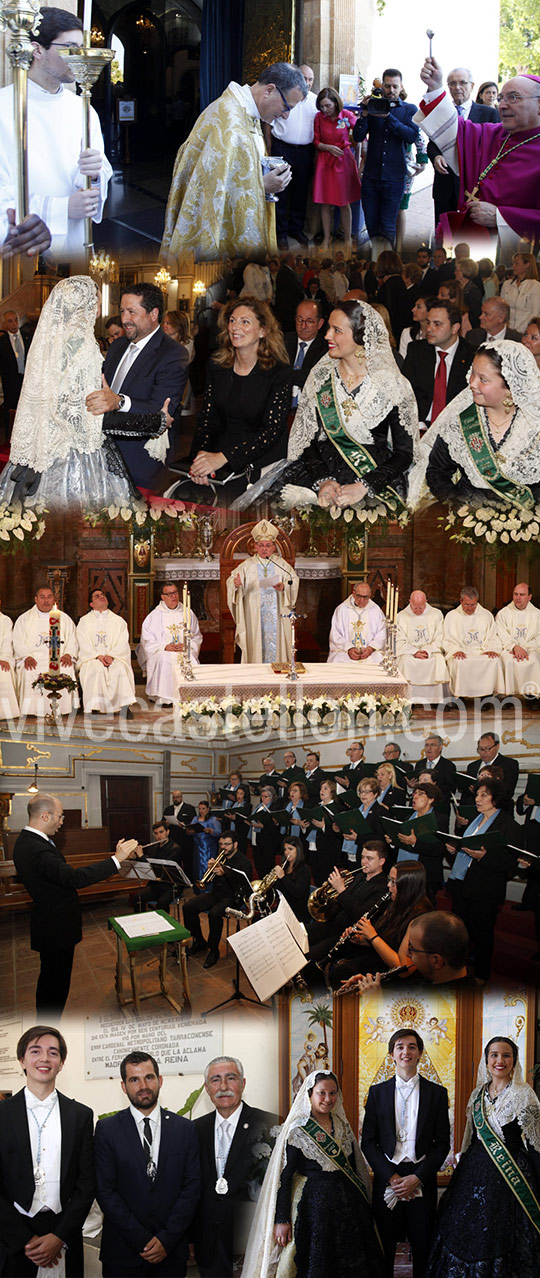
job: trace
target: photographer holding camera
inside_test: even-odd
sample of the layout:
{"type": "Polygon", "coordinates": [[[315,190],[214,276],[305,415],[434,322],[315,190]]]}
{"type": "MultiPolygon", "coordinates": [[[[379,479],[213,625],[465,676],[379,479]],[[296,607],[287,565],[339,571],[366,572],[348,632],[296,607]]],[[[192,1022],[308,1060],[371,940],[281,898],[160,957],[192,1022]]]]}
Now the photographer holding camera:
{"type": "Polygon", "coordinates": [[[361,113],[353,131],[354,142],[362,142],[367,136],[368,146],[362,181],[362,203],[367,227],[372,244],[374,259],[384,250],[395,246],[397,216],[405,185],[406,175],[406,146],[417,141],[419,134],[418,127],[411,122],[418,108],[402,100],[400,96],[403,89],[402,76],[399,70],[390,67],[383,72],[381,89],[361,101],[361,113]]]}

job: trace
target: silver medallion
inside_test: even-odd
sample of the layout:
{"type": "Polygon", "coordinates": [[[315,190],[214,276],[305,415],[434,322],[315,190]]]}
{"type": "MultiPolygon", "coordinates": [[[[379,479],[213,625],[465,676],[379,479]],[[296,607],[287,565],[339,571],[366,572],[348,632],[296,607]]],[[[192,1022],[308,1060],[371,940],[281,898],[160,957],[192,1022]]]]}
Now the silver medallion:
{"type": "Polygon", "coordinates": [[[150,1158],[147,1164],[146,1169],[146,1173],[149,1179],[153,1181],[155,1179],[157,1172],[157,1166],[152,1158],[150,1158]]]}
{"type": "Polygon", "coordinates": [[[221,1176],[216,1180],[215,1190],[217,1194],[223,1195],[227,1194],[229,1188],[227,1179],[221,1176]]]}
{"type": "Polygon", "coordinates": [[[46,1179],[45,1172],[38,1163],[33,1170],[35,1185],[37,1188],[44,1184],[46,1179]]]}

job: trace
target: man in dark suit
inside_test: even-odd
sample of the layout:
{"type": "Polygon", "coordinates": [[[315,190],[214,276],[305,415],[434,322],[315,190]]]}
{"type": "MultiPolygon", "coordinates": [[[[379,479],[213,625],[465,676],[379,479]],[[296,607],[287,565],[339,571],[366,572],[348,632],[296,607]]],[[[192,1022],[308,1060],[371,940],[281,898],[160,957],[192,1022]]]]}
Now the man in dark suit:
{"type": "Polygon", "coordinates": [[[299,397],[308,375],[312,369],[327,352],[328,348],[324,335],[324,320],[320,302],[316,299],[305,299],[299,303],[296,310],[295,325],[296,331],[285,333],[285,343],[290,362],[293,368],[292,407],[297,407],[299,397]]]}
{"type": "Polygon", "coordinates": [[[119,840],[114,855],[93,864],[78,868],[70,866],[55,845],[52,837],[61,827],[64,819],[62,803],[55,795],[39,794],[28,802],[29,822],[19,835],[14,848],[13,857],[17,874],[32,899],[30,930],[31,949],[39,952],[41,963],[36,992],[36,1010],[38,1016],[54,1011],[57,1016],[61,1015],[68,997],[75,946],[82,940],[82,921],[77,889],[106,879],[118,873],[121,864],[128,859],[137,847],[137,840],[119,840]]]}
{"type": "Polygon", "coordinates": [[[67,1045],[59,1031],[46,1025],[37,1025],[27,1030],[17,1043],[17,1058],[26,1076],[26,1087],[0,1103],[0,1270],[8,1278],[35,1275],[40,1265],[53,1274],[57,1263],[64,1253],[67,1278],[80,1278],[84,1270],[82,1228],[94,1197],[95,1183],[92,1150],[93,1114],[88,1107],[56,1091],[56,1081],[67,1055],[67,1045]],[[47,1128],[43,1141],[40,1136],[46,1124],[47,1128]]]}
{"type": "MultiPolygon", "coordinates": [[[[184,906],[184,924],[191,934],[193,939],[187,955],[191,955],[208,950],[204,965],[205,969],[213,966],[219,961],[219,948],[226,908],[234,906],[237,897],[249,895],[248,882],[252,875],[252,867],[248,857],[239,851],[236,835],[226,832],[219,837],[219,854],[224,854],[225,861],[215,868],[213,876],[201,894],[192,897],[184,906]],[[208,942],[204,942],[199,915],[207,912],[209,929],[208,942]]],[[[209,858],[208,869],[212,868],[213,858],[209,858]]]]}
{"type": "Polygon", "coordinates": [[[277,319],[284,333],[288,333],[293,329],[297,307],[306,295],[295,272],[295,258],[293,253],[287,253],[282,256],[281,264],[276,276],[276,284],[274,310],[277,319]]]}
{"type": "Polygon", "coordinates": [[[243,1099],[245,1081],[242,1063],[236,1059],[222,1056],[211,1061],[205,1071],[205,1087],[215,1110],[194,1121],[199,1146],[201,1165],[202,1191],[195,1217],[193,1231],[196,1258],[201,1278],[230,1278],[233,1271],[233,1256],[244,1251],[247,1225],[241,1220],[248,1200],[248,1183],[253,1177],[255,1160],[252,1147],[277,1120],[276,1116],[250,1106],[243,1099]]]}
{"type": "Polygon", "coordinates": [[[19,319],[16,311],[10,310],[5,312],[2,318],[2,322],[6,331],[0,335],[0,371],[4,400],[4,424],[7,438],[9,438],[10,412],[16,409],[18,402],[24,374],[27,353],[31,339],[27,333],[23,333],[19,327],[19,319]]]}
{"type": "Polygon", "coordinates": [[[325,770],[320,767],[320,756],[319,752],[311,751],[306,754],[305,768],[306,784],[308,792],[308,801],[311,806],[318,806],[320,797],[320,787],[322,783],[326,778],[325,770]]]}
{"type": "Polygon", "coordinates": [[[163,821],[157,821],[152,827],[152,832],[155,842],[147,848],[146,854],[151,860],[155,858],[169,862],[171,866],[152,865],[156,879],[149,882],[146,887],[137,894],[137,909],[144,910],[150,903],[153,909],[168,911],[174,898],[181,899],[184,889],[178,871],[181,860],[181,852],[178,844],[170,837],[168,828],[163,821]]]}
{"type": "Polygon", "coordinates": [[[402,372],[409,381],[416,397],[420,424],[431,425],[445,406],[462,390],[467,387],[467,375],[475,353],[468,343],[460,337],[461,315],[454,303],[441,299],[437,299],[427,305],[426,340],[409,342],[402,372]]]}
{"type": "Polygon", "coordinates": [[[507,327],[510,310],[509,304],[501,297],[496,296],[484,299],[480,313],[480,321],[481,327],[470,329],[466,335],[466,339],[475,349],[486,341],[509,340],[521,343],[521,335],[517,330],[507,327]]]}
{"type": "Polygon", "coordinates": [[[387,762],[392,763],[396,771],[397,780],[399,786],[406,785],[406,780],[412,776],[414,771],[413,764],[402,759],[402,753],[401,748],[397,742],[387,742],[383,750],[383,759],[387,762]]]}
{"type": "MultiPolygon", "coordinates": [[[[146,414],[159,413],[168,398],[168,411],[173,417],[181,400],[188,373],[188,354],[186,348],[164,333],[160,326],[163,314],[163,294],[157,286],[149,283],[141,283],[122,294],[120,311],[122,323],[126,336],[114,341],[107,352],[103,368],[104,385],[101,390],[93,392],[87,397],[87,409],[95,415],[104,414],[104,429],[122,429],[125,424],[124,413],[146,414]]],[[[118,444],[134,484],[148,487],[162,468],[161,462],[150,456],[144,447],[144,436],[139,440],[123,440],[119,435],[118,444]]]]}
{"type": "Polygon", "coordinates": [[[443,800],[437,804],[437,811],[449,818],[450,808],[450,800],[457,787],[457,771],[454,762],[442,756],[443,740],[437,733],[432,733],[426,738],[424,747],[425,757],[414,764],[414,777],[418,777],[420,773],[428,773],[440,790],[443,800]]]}
{"type": "Polygon", "coordinates": [[[512,801],[519,775],[519,764],[517,760],[500,754],[500,738],[495,732],[489,731],[480,736],[477,745],[478,759],[467,765],[467,772],[475,782],[478,774],[483,766],[497,767],[502,770],[505,802],[505,809],[512,812],[512,801]]]}
{"type": "Polygon", "coordinates": [[[169,833],[169,838],[175,842],[180,849],[182,863],[189,878],[192,879],[193,841],[186,833],[185,829],[193,820],[196,814],[195,806],[184,801],[181,789],[176,789],[172,793],[172,803],[163,809],[163,818],[169,833]],[[174,817],[182,825],[176,825],[167,821],[167,817],[174,817]]]}
{"type": "Polygon", "coordinates": [[[336,781],[347,789],[352,788],[353,792],[356,787],[365,775],[369,775],[369,770],[365,764],[365,751],[363,742],[358,740],[352,742],[346,753],[349,759],[349,763],[340,769],[335,769],[335,773],[336,781]]]}
{"type": "MultiPolygon", "coordinates": [[[[470,71],[466,68],[456,68],[449,72],[447,79],[448,90],[459,115],[476,123],[490,122],[497,123],[500,115],[496,109],[476,103],[471,97],[474,85],[470,71]]],[[[427,147],[427,152],[435,171],[433,187],[434,210],[436,227],[442,214],[457,210],[459,194],[459,176],[451,171],[436,144],[429,140],[427,147]]]]}
{"type": "Polygon", "coordinates": [[[201,1184],[197,1139],[191,1122],[160,1107],[158,1102],[163,1080],[156,1060],[145,1051],[132,1051],[121,1062],[121,1086],[130,1103],[128,1108],[98,1122],[95,1135],[95,1155],[98,1201],[105,1216],[100,1254],[104,1278],[154,1274],[175,1278],[185,1278],[188,1252],[188,1233],[199,1197],[201,1184]]]}
{"type": "Polygon", "coordinates": [[[286,750],[283,757],[284,763],[281,774],[284,779],[286,788],[294,782],[298,782],[306,785],[306,774],[304,769],[297,764],[297,759],[295,753],[290,750],[286,750]]]}
{"type": "Polygon", "coordinates": [[[396,1065],[395,1077],[370,1087],[366,1104],[362,1135],[362,1149],[374,1173],[373,1194],[373,1212],[384,1250],[387,1277],[392,1277],[397,1240],[409,1238],[413,1257],[413,1278],[424,1278],[437,1204],[437,1173],[449,1151],[450,1135],[447,1090],[419,1076],[417,1069],[423,1050],[423,1040],[415,1030],[397,1030],[389,1039],[388,1050],[396,1065]],[[397,1200],[391,1209],[388,1199],[397,1200]]]}

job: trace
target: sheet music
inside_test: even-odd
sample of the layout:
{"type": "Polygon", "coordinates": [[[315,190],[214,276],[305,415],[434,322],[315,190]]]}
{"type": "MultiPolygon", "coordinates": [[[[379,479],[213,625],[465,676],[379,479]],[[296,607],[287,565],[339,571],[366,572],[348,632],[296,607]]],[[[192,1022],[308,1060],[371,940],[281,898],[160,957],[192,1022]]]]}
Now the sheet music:
{"type": "Polygon", "coordinates": [[[124,862],[119,872],[120,876],[124,879],[130,879],[156,881],[156,875],[151,865],[148,860],[141,859],[136,862],[124,862]]]}
{"type": "Polygon", "coordinates": [[[282,896],[276,912],[228,938],[229,944],[237,956],[246,975],[262,1003],[270,997],[307,964],[302,948],[307,941],[307,933],[282,896]],[[291,915],[295,922],[291,927],[291,915]]]}
{"type": "Polygon", "coordinates": [[[161,916],[157,911],[150,911],[143,914],[128,915],[115,918],[115,920],[131,940],[137,937],[151,936],[170,930],[174,930],[174,925],[161,916]]]}

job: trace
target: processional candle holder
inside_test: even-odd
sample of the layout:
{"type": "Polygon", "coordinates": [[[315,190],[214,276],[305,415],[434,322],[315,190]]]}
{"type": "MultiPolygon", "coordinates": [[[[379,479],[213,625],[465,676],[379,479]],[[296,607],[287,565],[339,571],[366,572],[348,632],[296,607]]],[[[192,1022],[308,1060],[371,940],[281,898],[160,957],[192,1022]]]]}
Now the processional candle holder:
{"type": "MultiPolygon", "coordinates": [[[[83,105],[82,150],[91,148],[91,90],[105,67],[113,61],[115,55],[112,49],[91,47],[91,32],[86,29],[83,33],[83,45],[79,48],[59,50],[60,55],[69,66],[75,81],[80,86],[83,105]]],[[[84,219],[85,226],[84,245],[88,269],[93,247],[93,225],[91,216],[84,219]]],[[[89,174],[84,176],[85,190],[91,189],[92,179],[89,174]]]]}
{"type": "Polygon", "coordinates": [[[299,614],[293,609],[289,612],[280,616],[284,619],[289,619],[291,626],[291,657],[289,677],[291,681],[298,681],[298,670],[296,660],[296,622],[301,619],[305,619],[308,614],[299,614]]]}
{"type": "Polygon", "coordinates": [[[188,681],[193,681],[195,677],[193,670],[191,658],[191,625],[185,621],[183,627],[183,650],[180,663],[182,678],[188,681]]]}
{"type": "Polygon", "coordinates": [[[30,33],[35,33],[39,26],[40,18],[39,0],[0,0],[0,26],[11,34],[11,40],[7,48],[7,56],[12,67],[13,84],[14,135],[16,152],[17,180],[15,204],[15,218],[17,226],[29,213],[27,128],[27,76],[34,54],[30,33]]]}

